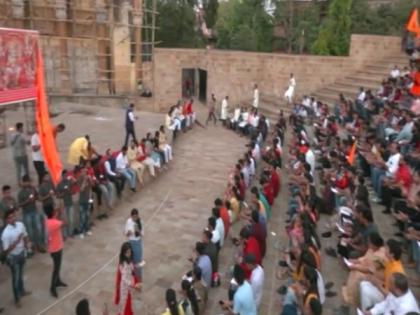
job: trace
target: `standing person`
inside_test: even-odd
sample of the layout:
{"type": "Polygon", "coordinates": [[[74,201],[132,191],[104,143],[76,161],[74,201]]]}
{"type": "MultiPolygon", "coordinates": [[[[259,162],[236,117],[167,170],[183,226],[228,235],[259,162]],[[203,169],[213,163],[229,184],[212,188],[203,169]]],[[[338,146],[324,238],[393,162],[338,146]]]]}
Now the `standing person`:
{"type": "Polygon", "coordinates": [[[73,237],[74,231],[74,210],[73,199],[72,186],[74,183],[74,181],[66,169],[62,171],[62,176],[61,180],[57,186],[57,196],[62,199],[62,201],[64,208],[66,217],[66,221],[65,234],[64,232],[65,237],[73,237]]]}
{"type": "Polygon", "coordinates": [[[31,144],[32,156],[33,164],[38,176],[38,180],[39,184],[41,184],[43,175],[46,173],[45,165],[44,162],[41,150],[41,147],[38,132],[36,132],[32,135],[31,140],[31,144]]]}
{"type": "Polygon", "coordinates": [[[8,209],[3,219],[6,221],[6,226],[1,236],[2,245],[6,257],[6,261],[11,271],[12,277],[12,285],[15,304],[17,308],[21,308],[21,298],[27,295],[31,294],[31,292],[25,290],[23,280],[24,267],[26,259],[25,256],[25,249],[29,249],[30,245],[27,232],[25,226],[20,222],[16,221],[16,211],[13,209],[8,209]]]}
{"type": "Polygon", "coordinates": [[[165,295],[166,299],[167,307],[166,311],[161,314],[163,315],[185,315],[181,305],[178,304],[176,297],[176,293],[174,289],[168,288],[165,295]]]}
{"type": "Polygon", "coordinates": [[[119,173],[128,181],[130,188],[131,191],[136,192],[136,173],[129,167],[127,155],[127,150],[128,150],[127,146],[123,146],[115,161],[116,163],[116,169],[118,173],[119,173]]]}
{"type": "Polygon", "coordinates": [[[260,304],[263,292],[264,282],[264,271],[262,267],[258,264],[256,262],[255,256],[251,254],[249,254],[245,256],[244,261],[247,266],[250,271],[251,269],[251,275],[249,281],[253,292],[253,296],[255,304],[257,308],[257,310],[260,304]]]}
{"type": "Polygon", "coordinates": [[[45,253],[42,226],[43,216],[38,210],[36,205],[36,201],[38,196],[37,190],[33,187],[31,179],[27,174],[22,177],[22,185],[21,189],[18,194],[18,201],[19,205],[22,209],[23,221],[28,232],[29,238],[34,245],[41,253],[45,253]]]}
{"type": "Polygon", "coordinates": [[[143,224],[141,218],[140,220],[138,209],[135,208],[131,210],[130,217],[127,219],[125,227],[125,235],[128,239],[129,243],[131,246],[132,254],[132,258],[134,265],[136,275],[138,279],[141,279],[141,274],[143,264],[144,266],[143,255],[143,246],[142,239],[144,234],[143,229],[143,224]]]}
{"type": "Polygon", "coordinates": [[[54,199],[55,191],[54,186],[48,174],[44,174],[42,178],[42,181],[38,191],[38,200],[42,202],[43,207],[44,211],[46,207],[50,206],[54,208],[55,204],[54,203],[54,199]]]}
{"type": "Polygon", "coordinates": [[[78,184],[80,188],[79,199],[79,223],[80,225],[79,230],[81,239],[84,239],[85,235],[93,235],[89,228],[89,210],[91,202],[92,184],[90,178],[87,174],[86,168],[82,168],[80,175],[78,179],[78,184]]]}
{"type": "Polygon", "coordinates": [[[290,74],[289,84],[287,89],[284,95],[284,97],[288,104],[292,104],[295,90],[296,85],[296,81],[294,77],[293,73],[290,74]]]}
{"type": "Polygon", "coordinates": [[[46,229],[48,237],[47,238],[47,248],[52,258],[53,262],[53,269],[50,290],[51,295],[56,298],[58,298],[57,287],[67,287],[67,285],[61,280],[60,275],[61,264],[62,260],[63,248],[63,242],[62,231],[63,221],[59,220],[60,213],[57,213],[52,205],[47,205],[44,209],[47,218],[45,222],[46,229]]]}
{"type": "Polygon", "coordinates": [[[62,133],[65,129],[66,128],[65,124],[61,123],[53,127],[53,132],[52,130],[53,134],[55,140],[56,139],[58,134],[58,133],[62,133]]]}
{"type": "Polygon", "coordinates": [[[258,109],[259,105],[259,94],[258,85],[256,84],[254,85],[253,100],[253,107],[256,109],[258,109]]]}
{"type": "Polygon", "coordinates": [[[226,126],[226,122],[228,118],[228,101],[229,97],[227,95],[222,101],[221,108],[221,112],[220,119],[222,122],[224,126],[226,126]]]}
{"type": "Polygon", "coordinates": [[[23,123],[19,122],[15,125],[16,133],[12,135],[11,140],[10,138],[10,143],[12,147],[13,157],[15,163],[17,179],[17,182],[20,183],[23,175],[29,175],[28,158],[26,149],[27,141],[23,132],[23,123]]]}
{"type": "Polygon", "coordinates": [[[11,188],[9,185],[4,185],[2,188],[2,198],[0,201],[0,236],[2,231],[5,224],[3,221],[4,216],[7,210],[13,209],[16,210],[18,209],[18,204],[16,200],[12,195],[11,188]]]}
{"type": "Polygon", "coordinates": [[[245,274],[241,267],[236,266],[234,269],[234,279],[238,285],[238,288],[237,288],[233,298],[233,304],[228,301],[222,301],[221,305],[223,309],[227,311],[229,315],[257,315],[257,308],[254,301],[252,288],[249,283],[245,279],[245,274]]]}
{"type": "Polygon", "coordinates": [[[199,309],[199,305],[196,293],[194,289],[194,288],[189,280],[184,279],[181,283],[181,291],[182,297],[180,301],[180,305],[181,305],[185,315],[198,315],[200,314],[199,309]]]}
{"type": "Polygon", "coordinates": [[[133,109],[134,109],[134,105],[135,104],[131,103],[126,111],[125,123],[126,135],[125,139],[124,146],[127,146],[128,144],[130,134],[134,140],[137,141],[136,137],[135,132],[134,122],[138,119],[137,118],[134,114],[133,109]]]}
{"type": "Polygon", "coordinates": [[[208,288],[211,286],[212,270],[212,265],[211,261],[209,257],[206,253],[206,246],[205,244],[201,242],[197,242],[195,248],[195,252],[197,257],[194,263],[193,267],[196,266],[200,268],[201,270],[202,278],[208,288]]]}
{"type": "Polygon", "coordinates": [[[211,97],[208,108],[208,116],[206,120],[206,126],[209,124],[207,123],[213,119],[215,127],[217,123],[216,110],[216,99],[214,94],[212,94],[211,97]]]}
{"type": "Polygon", "coordinates": [[[116,280],[116,286],[114,300],[115,305],[118,305],[118,315],[133,315],[132,304],[132,290],[140,290],[141,285],[137,278],[135,277],[134,268],[132,261],[132,252],[130,244],[126,242],[122,245],[119,256],[119,261],[116,280]]]}

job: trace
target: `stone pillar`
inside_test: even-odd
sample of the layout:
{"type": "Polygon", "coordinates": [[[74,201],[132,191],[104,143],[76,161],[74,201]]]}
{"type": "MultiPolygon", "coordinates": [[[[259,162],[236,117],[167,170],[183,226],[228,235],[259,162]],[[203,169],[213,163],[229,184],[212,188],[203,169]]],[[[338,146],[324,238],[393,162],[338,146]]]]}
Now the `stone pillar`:
{"type": "Polygon", "coordinates": [[[130,31],[128,25],[119,24],[115,25],[113,35],[113,43],[112,41],[113,49],[114,75],[115,89],[117,94],[125,94],[129,93],[134,92],[134,82],[131,81],[134,75],[135,66],[131,62],[131,46],[130,31]]]}
{"type": "Polygon", "coordinates": [[[55,0],[55,14],[56,18],[58,21],[56,23],[57,31],[60,36],[66,36],[67,34],[67,28],[66,21],[68,17],[67,7],[66,0],[55,0]]]}
{"type": "Polygon", "coordinates": [[[121,24],[128,25],[129,23],[129,13],[132,9],[132,7],[129,0],[122,0],[120,7],[120,11],[119,22],[121,24]]]}

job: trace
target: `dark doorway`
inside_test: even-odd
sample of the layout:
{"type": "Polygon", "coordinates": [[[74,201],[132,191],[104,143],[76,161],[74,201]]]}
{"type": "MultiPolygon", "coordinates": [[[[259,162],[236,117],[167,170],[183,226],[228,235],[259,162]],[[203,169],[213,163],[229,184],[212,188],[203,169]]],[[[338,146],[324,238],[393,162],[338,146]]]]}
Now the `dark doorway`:
{"type": "Polygon", "coordinates": [[[195,69],[182,69],[182,97],[187,98],[195,96],[195,69]]]}
{"type": "Polygon", "coordinates": [[[206,70],[198,69],[199,77],[199,96],[198,96],[200,101],[205,103],[207,98],[207,72],[206,70]]]}

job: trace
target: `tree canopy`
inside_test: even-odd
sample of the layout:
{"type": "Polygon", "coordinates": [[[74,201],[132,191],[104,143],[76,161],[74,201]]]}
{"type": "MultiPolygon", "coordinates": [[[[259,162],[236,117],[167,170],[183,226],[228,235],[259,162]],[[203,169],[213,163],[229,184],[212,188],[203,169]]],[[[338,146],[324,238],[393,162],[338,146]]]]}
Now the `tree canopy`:
{"type": "MultiPolygon", "coordinates": [[[[265,0],[232,0],[220,2],[216,0],[202,0],[207,27],[215,31],[216,39],[214,43],[216,48],[266,52],[277,51],[283,51],[293,53],[310,53],[326,55],[343,55],[348,53],[351,33],[366,34],[391,35],[400,35],[404,24],[413,6],[420,6],[420,0],[398,0],[390,4],[373,7],[369,6],[368,0],[329,0],[328,2],[314,1],[302,5],[291,0],[273,1],[276,5],[275,10],[272,14],[265,10],[265,0]],[[275,30],[280,30],[283,35],[279,37],[275,30]]],[[[157,0],[157,9],[159,13],[157,20],[156,40],[161,42],[160,47],[184,47],[188,48],[203,47],[207,44],[199,32],[194,10],[197,0],[157,0]]]]}

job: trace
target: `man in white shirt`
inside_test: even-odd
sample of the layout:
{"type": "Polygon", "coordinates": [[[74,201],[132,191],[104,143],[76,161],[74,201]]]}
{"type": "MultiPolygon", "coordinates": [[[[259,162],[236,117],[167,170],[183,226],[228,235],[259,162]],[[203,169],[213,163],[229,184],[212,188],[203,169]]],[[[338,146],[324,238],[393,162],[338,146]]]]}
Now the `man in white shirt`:
{"type": "Polygon", "coordinates": [[[390,291],[384,300],[374,305],[374,307],[369,310],[364,312],[365,315],[405,315],[411,313],[419,313],[420,311],[416,299],[411,291],[408,286],[408,282],[407,278],[404,274],[400,273],[393,273],[389,281],[389,287],[390,291]]]}
{"type": "Polygon", "coordinates": [[[222,121],[224,126],[226,126],[226,121],[228,118],[228,101],[229,97],[227,95],[222,101],[221,107],[221,111],[220,120],[222,121]]]}
{"type": "Polygon", "coordinates": [[[395,65],[393,69],[390,72],[390,78],[393,80],[395,80],[399,78],[400,76],[400,71],[397,65],[395,65]]]}
{"type": "Polygon", "coordinates": [[[143,225],[141,220],[139,216],[138,209],[133,208],[131,211],[130,217],[126,221],[124,233],[128,239],[131,246],[132,252],[133,261],[135,266],[135,271],[137,276],[140,277],[142,276],[141,269],[144,264],[143,257],[143,249],[142,238],[144,234],[143,231],[143,225]]]}
{"type": "Polygon", "coordinates": [[[359,93],[357,97],[357,100],[359,104],[363,104],[364,100],[365,102],[366,97],[366,93],[363,87],[361,87],[359,93]]]}
{"type": "Polygon", "coordinates": [[[20,299],[24,296],[31,294],[24,289],[24,285],[23,281],[24,277],[24,267],[26,259],[25,255],[26,253],[25,249],[29,247],[28,235],[24,224],[16,221],[16,213],[14,209],[9,209],[5,215],[5,220],[7,224],[1,236],[2,246],[7,258],[7,263],[10,268],[12,276],[12,285],[14,297],[14,301],[17,308],[21,307],[20,299]]]}
{"type": "Polygon", "coordinates": [[[41,150],[41,147],[38,133],[36,132],[32,135],[31,140],[31,147],[33,164],[38,176],[39,184],[41,184],[43,176],[46,173],[45,166],[41,150]]]}
{"type": "Polygon", "coordinates": [[[116,158],[116,171],[122,175],[128,182],[131,190],[134,192],[136,191],[136,174],[134,170],[129,167],[129,165],[127,155],[127,150],[128,150],[127,146],[123,146],[121,150],[121,151],[116,158]]]}
{"type": "Polygon", "coordinates": [[[253,107],[257,109],[258,109],[259,105],[259,93],[258,86],[256,83],[254,86],[253,103],[253,107]]]}
{"type": "Polygon", "coordinates": [[[216,224],[215,228],[220,236],[220,240],[219,241],[220,244],[220,248],[223,247],[224,240],[225,236],[225,230],[223,220],[220,215],[220,208],[216,207],[215,206],[212,210],[213,216],[214,216],[216,220],[216,224]]]}
{"type": "Polygon", "coordinates": [[[212,232],[212,237],[211,242],[216,245],[217,249],[220,250],[221,246],[221,240],[224,236],[225,235],[221,235],[219,231],[216,227],[216,218],[213,216],[208,218],[208,225],[207,227],[210,232],[212,232]]]}
{"type": "Polygon", "coordinates": [[[316,162],[314,153],[309,146],[308,149],[306,153],[305,154],[305,158],[306,162],[310,165],[311,169],[311,175],[314,176],[315,172],[315,164],[316,162]]]}
{"type": "Polygon", "coordinates": [[[250,271],[251,269],[251,275],[249,281],[250,284],[253,292],[253,296],[256,307],[258,308],[261,302],[263,292],[264,282],[264,271],[262,267],[258,264],[256,262],[255,256],[252,254],[248,254],[244,257],[244,261],[250,271]]]}

